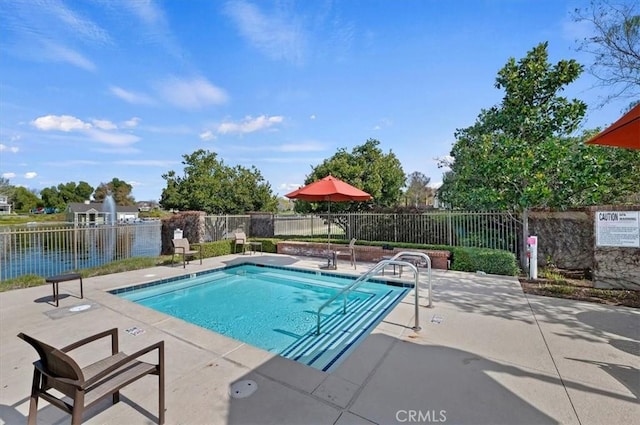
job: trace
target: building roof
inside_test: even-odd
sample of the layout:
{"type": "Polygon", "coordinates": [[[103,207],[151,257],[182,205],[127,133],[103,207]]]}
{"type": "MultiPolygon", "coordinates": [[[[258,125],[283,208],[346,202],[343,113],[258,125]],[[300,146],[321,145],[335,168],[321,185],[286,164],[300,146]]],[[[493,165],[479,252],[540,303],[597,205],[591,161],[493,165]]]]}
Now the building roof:
{"type": "MultiPolygon", "coordinates": [[[[75,213],[86,213],[91,211],[100,212],[104,212],[104,208],[103,203],[92,202],[90,203],[69,203],[67,207],[67,211],[75,213]]],[[[137,213],[139,209],[135,206],[124,206],[116,205],[116,212],[121,213],[137,213]]]]}

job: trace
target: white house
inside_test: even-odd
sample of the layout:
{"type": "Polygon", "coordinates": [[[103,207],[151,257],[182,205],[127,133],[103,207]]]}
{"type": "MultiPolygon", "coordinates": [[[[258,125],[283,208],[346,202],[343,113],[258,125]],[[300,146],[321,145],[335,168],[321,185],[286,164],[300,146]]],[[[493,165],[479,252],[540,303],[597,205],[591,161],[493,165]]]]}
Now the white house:
{"type": "Polygon", "coordinates": [[[12,206],[9,202],[9,200],[8,196],[1,194],[0,195],[0,214],[10,214],[11,212],[12,206]]]}

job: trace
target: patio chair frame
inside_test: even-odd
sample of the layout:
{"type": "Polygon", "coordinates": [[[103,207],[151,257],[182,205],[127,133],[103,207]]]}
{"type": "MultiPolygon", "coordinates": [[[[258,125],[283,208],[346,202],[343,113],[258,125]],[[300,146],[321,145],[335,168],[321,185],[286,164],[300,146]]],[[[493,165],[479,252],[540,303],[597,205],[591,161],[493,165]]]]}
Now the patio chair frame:
{"type": "Polygon", "coordinates": [[[179,239],[172,239],[173,251],[171,263],[173,267],[174,263],[174,259],[176,255],[182,255],[183,268],[186,268],[186,264],[189,262],[188,259],[198,255],[200,260],[200,265],[202,265],[202,244],[190,244],[187,238],[183,238],[179,239]],[[197,246],[199,248],[196,250],[192,249],[193,246],[197,246]]]}
{"type": "Polygon", "coordinates": [[[235,240],[234,243],[234,254],[236,254],[239,252],[237,250],[239,245],[241,247],[241,251],[244,255],[248,246],[251,250],[251,244],[248,240],[246,234],[243,232],[236,232],[234,235],[235,240]]]}
{"type": "Polygon", "coordinates": [[[347,249],[344,251],[339,251],[341,250],[335,251],[336,264],[339,257],[345,257],[349,256],[351,265],[356,269],[355,245],[355,244],[357,240],[356,238],[352,238],[349,244],[347,249]]]}
{"type": "Polygon", "coordinates": [[[41,359],[33,363],[34,367],[28,421],[28,425],[36,425],[38,399],[42,398],[57,407],[72,415],[71,420],[72,425],[81,424],[84,411],[106,397],[111,396],[113,404],[120,402],[119,390],[131,383],[147,375],[158,375],[159,397],[158,424],[163,425],[165,418],[164,341],[157,342],[130,355],[118,351],[118,328],[113,328],[85,338],[59,349],[51,346],[23,333],[19,333],[18,337],[30,344],[38,353],[41,359]],[[111,336],[111,355],[82,368],[67,353],[83,345],[111,336]],[[137,358],[157,350],[158,360],[157,364],[143,362],[137,358]],[[72,404],[49,392],[50,388],[56,390],[73,400],[72,404]]]}

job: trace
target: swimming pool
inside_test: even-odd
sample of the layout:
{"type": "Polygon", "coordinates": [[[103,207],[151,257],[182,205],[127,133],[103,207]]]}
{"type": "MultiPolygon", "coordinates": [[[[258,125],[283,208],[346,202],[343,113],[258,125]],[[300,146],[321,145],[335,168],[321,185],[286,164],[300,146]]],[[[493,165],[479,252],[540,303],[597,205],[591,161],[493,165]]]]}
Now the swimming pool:
{"type": "Polygon", "coordinates": [[[342,296],[322,311],[322,334],[316,335],[316,312],[322,304],[352,282],[354,278],[342,277],[314,271],[306,271],[278,267],[246,264],[209,271],[187,278],[156,282],[110,291],[121,297],[235,339],[294,360],[324,371],[331,371],[353,350],[405,295],[409,288],[390,285],[383,281],[373,280],[362,284],[349,293],[347,300],[347,314],[342,314],[342,296]]]}

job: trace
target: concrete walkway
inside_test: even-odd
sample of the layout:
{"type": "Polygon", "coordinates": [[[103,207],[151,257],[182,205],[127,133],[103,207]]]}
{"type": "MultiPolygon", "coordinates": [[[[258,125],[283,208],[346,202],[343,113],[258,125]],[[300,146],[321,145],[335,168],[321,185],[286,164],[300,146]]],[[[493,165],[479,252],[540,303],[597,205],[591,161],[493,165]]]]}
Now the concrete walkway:
{"type": "MultiPolygon", "coordinates": [[[[26,423],[35,350],[15,336],[22,331],[58,347],[110,327],[120,328],[120,348],[127,353],[162,339],[166,345],[166,419],[168,424],[369,424],[420,423],[474,424],[632,424],[640,417],[640,310],[526,295],[515,278],[433,270],[433,308],[426,308],[426,291],[422,289],[420,315],[421,331],[412,331],[414,316],[413,295],[408,295],[352,354],[334,371],[327,374],[107,294],[106,290],[245,261],[317,269],[321,260],[269,254],[219,257],[181,267],[162,267],[84,279],[84,299],[80,299],[77,281],[60,283],[61,300],[58,308],[52,305],[50,285],[0,293],[0,424],[26,423]],[[231,384],[248,378],[256,382],[259,390],[247,398],[235,399],[228,396],[231,384]],[[123,331],[135,326],[146,331],[135,337],[123,331]],[[90,303],[91,309],[73,313],[68,308],[90,303]]],[[[157,380],[149,376],[122,390],[122,402],[110,408],[106,401],[85,414],[87,424],[154,424],[157,413],[157,380]]],[[[70,416],[40,400],[38,424],[69,424],[70,416]]],[[[354,272],[346,263],[338,268],[341,273],[354,272]]],[[[373,264],[360,264],[355,273],[362,273],[373,264]]],[[[82,352],[79,360],[88,360],[93,353],[82,352]]]]}

